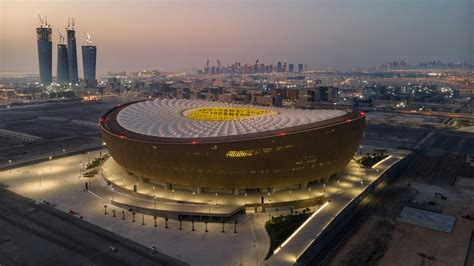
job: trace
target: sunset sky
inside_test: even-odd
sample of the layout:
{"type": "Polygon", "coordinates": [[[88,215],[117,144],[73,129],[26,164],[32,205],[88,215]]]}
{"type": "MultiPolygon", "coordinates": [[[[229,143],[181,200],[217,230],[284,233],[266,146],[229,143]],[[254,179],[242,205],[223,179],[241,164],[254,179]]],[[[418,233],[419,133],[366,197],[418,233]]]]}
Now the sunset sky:
{"type": "MultiPolygon", "coordinates": [[[[208,57],[214,65],[217,58],[225,65],[233,62],[252,63],[257,59],[265,63],[274,63],[280,60],[286,60],[291,63],[302,63],[318,67],[350,68],[356,66],[379,65],[387,61],[404,60],[413,63],[431,60],[456,61],[473,61],[474,20],[473,15],[474,5],[472,0],[286,0],[257,0],[253,1],[225,0],[171,0],[167,1],[135,0],[0,0],[0,72],[19,71],[35,73],[38,69],[35,27],[39,26],[38,13],[46,17],[53,28],[53,74],[56,66],[56,46],[59,40],[57,29],[63,32],[69,16],[75,18],[79,46],[85,43],[84,32],[90,33],[94,42],[98,47],[98,71],[100,75],[108,71],[152,69],[176,70],[202,67],[208,57]]],[[[82,69],[81,53],[78,53],[79,63],[82,69]]]]}

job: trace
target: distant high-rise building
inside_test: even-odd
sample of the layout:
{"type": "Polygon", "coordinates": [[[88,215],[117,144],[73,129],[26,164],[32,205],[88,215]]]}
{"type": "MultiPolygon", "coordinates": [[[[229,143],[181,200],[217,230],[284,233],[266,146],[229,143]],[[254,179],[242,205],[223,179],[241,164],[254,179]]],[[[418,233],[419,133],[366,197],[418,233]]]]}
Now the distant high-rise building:
{"type": "Polygon", "coordinates": [[[303,64],[298,64],[298,72],[303,72],[303,64]]]}
{"type": "Polygon", "coordinates": [[[52,81],[52,28],[47,23],[47,21],[40,19],[41,23],[40,27],[36,28],[37,38],[38,57],[39,63],[40,81],[43,86],[49,86],[52,81]]]}
{"type": "Polygon", "coordinates": [[[57,82],[62,85],[64,84],[68,84],[69,83],[69,79],[68,62],[67,48],[65,44],[58,44],[57,49],[57,82]]]}
{"type": "Polygon", "coordinates": [[[289,64],[288,67],[288,72],[294,72],[294,65],[293,64],[289,64]]]}
{"type": "Polygon", "coordinates": [[[85,82],[87,87],[91,88],[95,88],[97,86],[96,75],[96,62],[97,50],[96,46],[90,45],[85,45],[87,46],[82,46],[82,50],[83,68],[85,82]]]}
{"type": "Polygon", "coordinates": [[[276,72],[282,72],[282,63],[280,62],[277,63],[277,68],[276,72]]]}
{"type": "Polygon", "coordinates": [[[68,62],[69,76],[70,82],[74,85],[79,83],[78,70],[77,61],[76,40],[74,26],[74,21],[71,25],[70,23],[69,26],[67,30],[67,46],[68,62]]]}

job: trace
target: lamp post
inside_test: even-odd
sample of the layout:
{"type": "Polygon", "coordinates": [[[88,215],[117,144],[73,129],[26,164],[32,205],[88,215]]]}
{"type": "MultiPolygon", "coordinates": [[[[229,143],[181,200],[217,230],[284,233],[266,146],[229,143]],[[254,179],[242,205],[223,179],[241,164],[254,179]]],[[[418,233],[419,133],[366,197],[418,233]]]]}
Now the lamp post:
{"type": "Polygon", "coordinates": [[[174,195],[175,191],[176,190],[172,189],[172,200],[174,200],[174,195]]]}
{"type": "Polygon", "coordinates": [[[244,195],[245,200],[245,204],[244,205],[248,204],[247,203],[247,198],[248,194],[246,192],[244,195]]]}
{"type": "Polygon", "coordinates": [[[195,191],[192,192],[193,198],[193,203],[195,203],[195,193],[196,195],[195,191]]]}
{"type": "Polygon", "coordinates": [[[9,166],[10,170],[9,168],[9,172],[11,175],[11,166],[12,160],[10,159],[8,160],[9,166]]]}
{"type": "Polygon", "coordinates": [[[291,202],[292,198],[292,190],[289,190],[289,199],[291,202]]]}
{"type": "Polygon", "coordinates": [[[63,155],[63,159],[65,162],[66,158],[65,155],[66,149],[63,148],[62,151],[63,155]]]}
{"type": "Polygon", "coordinates": [[[49,156],[50,172],[52,171],[52,156],[49,156]]]}
{"type": "Polygon", "coordinates": [[[111,191],[112,189],[111,194],[111,205],[114,200],[114,187],[115,186],[111,185],[111,191]]]}
{"type": "Polygon", "coordinates": [[[209,218],[211,214],[211,207],[212,201],[210,200],[208,200],[208,208],[209,218]]]}
{"type": "Polygon", "coordinates": [[[270,220],[271,214],[271,204],[272,200],[270,199],[269,200],[268,216],[270,220]]]}
{"type": "Polygon", "coordinates": [[[80,161],[79,164],[79,174],[78,178],[80,178],[82,172],[81,163],[80,161]]]}
{"type": "Polygon", "coordinates": [[[216,199],[215,202],[216,200],[215,205],[218,205],[218,194],[216,191],[215,195],[216,199]]]}
{"type": "Polygon", "coordinates": [[[152,189],[153,189],[153,193],[154,205],[154,209],[156,212],[156,197],[155,186],[153,186],[152,189]]]}
{"type": "Polygon", "coordinates": [[[311,187],[309,187],[308,190],[308,198],[311,198],[311,187]]]}

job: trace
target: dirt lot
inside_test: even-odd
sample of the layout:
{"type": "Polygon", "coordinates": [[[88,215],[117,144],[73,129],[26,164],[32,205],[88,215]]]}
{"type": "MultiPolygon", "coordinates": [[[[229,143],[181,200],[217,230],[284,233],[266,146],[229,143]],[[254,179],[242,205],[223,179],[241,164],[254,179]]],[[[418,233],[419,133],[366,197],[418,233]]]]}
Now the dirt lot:
{"type": "Polygon", "coordinates": [[[330,265],[463,265],[468,253],[470,238],[474,228],[474,219],[462,218],[467,216],[474,217],[474,169],[464,165],[465,156],[441,153],[435,154],[430,153],[420,156],[391,189],[388,197],[382,201],[373,213],[339,250],[330,265]],[[396,221],[397,217],[404,206],[406,206],[438,212],[456,217],[454,229],[451,234],[396,221]],[[435,198],[435,193],[440,193],[448,199],[435,198]]]}

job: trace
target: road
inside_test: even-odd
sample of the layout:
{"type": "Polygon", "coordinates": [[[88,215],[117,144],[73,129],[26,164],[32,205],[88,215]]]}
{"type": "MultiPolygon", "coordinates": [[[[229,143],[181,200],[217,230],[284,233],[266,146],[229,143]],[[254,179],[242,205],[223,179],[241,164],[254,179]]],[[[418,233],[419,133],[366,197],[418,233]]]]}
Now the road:
{"type": "Polygon", "coordinates": [[[0,187],[0,226],[2,230],[0,237],[0,265],[186,265],[184,263],[131,241],[85,221],[62,212],[46,204],[37,204],[32,200],[20,196],[0,187]],[[117,248],[116,252],[109,250],[111,246],[117,248]]]}

